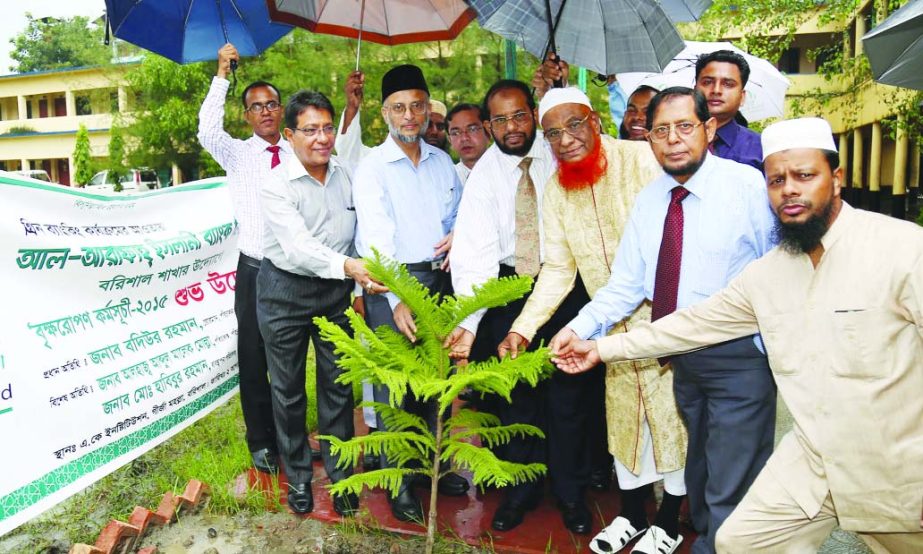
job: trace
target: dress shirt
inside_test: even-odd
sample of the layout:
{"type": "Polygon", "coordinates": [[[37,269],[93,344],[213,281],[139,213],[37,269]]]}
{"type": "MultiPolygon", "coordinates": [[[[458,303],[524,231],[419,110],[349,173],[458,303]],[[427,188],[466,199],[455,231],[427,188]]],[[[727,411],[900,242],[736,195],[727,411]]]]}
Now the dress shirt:
{"type": "Polygon", "coordinates": [[[343,129],[344,111],[341,115],[338,127],[334,149],[341,164],[353,169],[357,168],[361,161],[372,149],[363,144],[361,131],[360,116],[358,112],[352,120],[348,128],[343,129]]]}
{"type": "Polygon", "coordinates": [[[923,503],[923,370],[923,230],[913,224],[844,205],[822,240],[824,252],[816,268],[806,254],[790,254],[778,248],[750,265],[722,291],[703,302],[660,319],[655,324],[640,324],[628,333],[604,338],[598,342],[600,355],[607,361],[675,355],[761,331],[780,395],[793,415],[795,424],[766,465],[810,519],[816,516],[829,491],[836,509],[838,522],[846,530],[869,532],[920,532],[920,516],[923,503]]]}
{"type": "MultiPolygon", "coordinates": [[[[382,255],[396,260],[401,263],[415,263],[433,260],[435,256],[435,245],[454,228],[462,188],[450,157],[444,152],[420,140],[421,155],[417,167],[406,155],[390,134],[382,144],[372,149],[359,165],[353,181],[355,206],[358,218],[356,245],[359,255],[371,258],[373,246],[382,255]]],[[[392,293],[386,293],[393,309],[399,301],[392,293]]]]}
{"type": "Polygon", "coordinates": [[[460,161],[455,164],[455,169],[463,188],[472,170],[466,166],[460,161]]]}
{"type": "Polygon", "coordinates": [[[614,128],[618,129],[621,127],[627,107],[629,95],[620,85],[617,80],[607,84],[609,104],[609,108],[610,114],[614,128]]]}
{"type": "MultiPolygon", "coordinates": [[[[769,204],[765,183],[761,174],[748,166],[707,154],[704,163],[684,185],[691,192],[682,203],[684,214],[683,245],[677,303],[677,308],[689,306],[701,301],[721,289],[751,261],[760,257],[771,248],[775,219],[769,204]]],[[[609,328],[631,314],[643,300],[653,298],[655,276],[665,216],[671,199],[671,190],[680,184],[665,173],[640,191],[630,216],[628,226],[616,253],[611,276],[606,286],[598,291],[592,300],[568,326],[582,338],[606,334],[609,328]]]]}
{"type": "Polygon", "coordinates": [[[722,127],[718,128],[714,142],[714,152],[717,156],[751,166],[760,171],[763,169],[762,160],[762,147],[760,135],[732,120],[722,127]]]}
{"type": "MultiPolygon", "coordinates": [[[[499,275],[499,264],[515,266],[515,201],[517,185],[522,173],[519,165],[523,157],[505,154],[494,144],[488,148],[472,170],[465,187],[454,235],[451,256],[451,272],[454,290],[457,295],[473,295],[473,288],[499,275]]],[[[534,158],[528,170],[536,190],[538,207],[542,206],[545,184],[557,167],[550,147],[538,132],[536,138],[527,156],[534,158]]],[[[485,311],[479,311],[468,318],[461,325],[474,334],[485,311]]],[[[538,214],[540,253],[544,250],[544,234],[541,209],[538,214]]]]}
{"type": "Polygon", "coordinates": [[[309,174],[296,156],[291,156],[287,162],[273,170],[261,193],[265,225],[264,254],[278,269],[299,275],[329,279],[345,279],[344,264],[348,257],[355,254],[353,243],[356,227],[356,211],[352,204],[351,183],[349,172],[335,157],[331,157],[325,182],[321,183],[309,174]]]}
{"type": "MultiPolygon", "coordinates": [[[[263,220],[260,205],[260,189],[269,178],[273,154],[265,149],[272,144],[255,135],[245,140],[233,138],[224,129],[225,101],[229,85],[229,80],[215,76],[199,112],[198,140],[225,171],[235,213],[240,230],[238,249],[246,255],[256,259],[263,258],[263,220]]],[[[290,144],[283,139],[278,142],[281,166],[285,165],[288,158],[293,157],[290,144]]]]}

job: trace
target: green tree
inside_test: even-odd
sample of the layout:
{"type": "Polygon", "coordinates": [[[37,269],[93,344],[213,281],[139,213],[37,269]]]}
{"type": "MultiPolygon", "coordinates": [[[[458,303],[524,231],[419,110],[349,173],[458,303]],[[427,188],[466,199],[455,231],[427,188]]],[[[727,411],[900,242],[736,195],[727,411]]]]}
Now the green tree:
{"type": "Polygon", "coordinates": [[[91,155],[88,131],[85,125],[81,123],[76,134],[75,148],[73,153],[75,169],[75,180],[79,185],[84,186],[89,182],[93,175],[91,155]]]}
{"type": "Polygon", "coordinates": [[[71,18],[35,18],[27,12],[27,26],[24,30],[9,40],[12,47],[10,56],[16,63],[8,68],[19,73],[60,68],[106,64],[111,54],[109,47],[103,44],[104,28],[90,23],[88,18],[79,16],[71,18]]]}
{"type": "Polygon", "coordinates": [[[384,487],[396,496],[402,480],[416,474],[428,475],[432,483],[427,529],[427,554],[432,552],[436,531],[438,478],[445,473],[442,464],[451,461],[454,467],[472,470],[475,485],[505,486],[534,480],[546,471],[542,464],[519,464],[498,459],[489,447],[509,442],[514,436],[544,436],[538,428],[523,424],[504,425],[493,415],[463,409],[443,423],[443,417],[459,394],[467,388],[483,393],[497,394],[509,401],[512,389],[522,381],[534,386],[551,372],[547,347],[512,358],[453,366],[443,342],[461,321],[479,309],[501,306],[522,296],[531,289],[532,278],[525,276],[489,280],[469,297],[438,297],[430,294],[400,263],[382,259],[377,252],[367,265],[371,274],[391,289],[415,314],[418,341],[415,345],[386,325],[372,331],[361,317],[349,308],[347,314],[353,331],[352,335],[324,318],[314,318],[323,339],[333,343],[340,357],[337,363],[344,370],[336,381],[351,384],[366,382],[388,386],[390,393],[389,404],[371,403],[385,423],[387,430],[345,441],[329,436],[317,437],[330,442],[332,454],[340,456],[339,467],[354,467],[362,451],[372,455],[385,454],[397,467],[359,473],[330,486],[331,494],[358,494],[365,487],[384,487]],[[438,403],[435,432],[431,433],[424,419],[397,408],[407,394],[438,403]],[[469,442],[476,437],[484,447],[469,442]]]}
{"type": "Polygon", "coordinates": [[[120,178],[127,174],[127,169],[125,166],[125,154],[124,141],[122,131],[119,127],[113,127],[110,132],[110,137],[108,149],[109,156],[107,163],[107,169],[116,183],[115,191],[120,192],[122,188],[120,178]]]}

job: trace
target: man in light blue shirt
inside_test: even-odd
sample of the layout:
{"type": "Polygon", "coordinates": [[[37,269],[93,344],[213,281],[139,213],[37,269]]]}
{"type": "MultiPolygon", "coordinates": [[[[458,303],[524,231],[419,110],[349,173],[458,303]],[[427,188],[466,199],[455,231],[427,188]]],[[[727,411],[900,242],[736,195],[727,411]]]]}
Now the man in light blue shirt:
{"type": "MultiPolygon", "coordinates": [[[[382,115],[389,126],[389,134],[383,143],[373,148],[362,160],[353,178],[353,195],[357,218],[356,249],[362,257],[372,257],[374,250],[405,265],[409,272],[433,293],[450,294],[451,288],[446,259],[462,189],[451,158],[445,152],[421,140],[428,126],[430,103],[428,88],[422,71],[414,65],[401,65],[389,70],[382,79],[382,115]]],[[[411,310],[392,293],[378,296],[365,294],[365,318],[372,328],[387,324],[413,340],[416,331],[411,310]]],[[[422,521],[422,507],[412,490],[410,480],[405,480],[396,497],[391,499],[392,513],[401,521],[422,521]]],[[[470,486],[465,479],[454,473],[448,473],[438,481],[439,492],[450,495],[464,495],[470,486]]],[[[427,419],[435,427],[436,407],[433,402],[424,403],[408,396],[404,401],[404,409],[427,419]]],[[[389,396],[385,387],[376,387],[375,400],[388,404],[389,396]]],[[[393,465],[382,455],[382,467],[393,465]]],[[[378,429],[385,428],[379,417],[378,429]]]]}
{"type": "MultiPolygon", "coordinates": [[[[774,221],[761,174],[754,168],[709,154],[707,148],[717,129],[703,94],[685,87],[674,87],[658,93],[649,104],[647,120],[648,140],[666,174],[653,181],[638,195],[613,265],[610,281],[550,343],[555,356],[565,352],[573,340],[603,335],[648,299],[653,302],[652,319],[694,304],[720,290],[750,262],[771,250],[774,221]]],[[[770,455],[773,444],[776,398],[774,384],[757,336],[736,340],[670,359],[674,375],[674,394],[689,435],[685,478],[693,524],[700,535],[691,550],[695,553],[714,552],[714,537],[719,526],[736,506],[770,455]]]]}

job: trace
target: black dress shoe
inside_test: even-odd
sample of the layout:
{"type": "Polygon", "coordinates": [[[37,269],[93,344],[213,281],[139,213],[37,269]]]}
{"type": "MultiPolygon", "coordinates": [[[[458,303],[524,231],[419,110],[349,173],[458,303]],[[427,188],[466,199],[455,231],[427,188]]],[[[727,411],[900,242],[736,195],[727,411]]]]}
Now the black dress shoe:
{"type": "Polygon", "coordinates": [[[357,513],[359,506],[359,499],[354,493],[347,493],[339,495],[333,495],[332,497],[334,510],[342,517],[351,517],[357,513]]]}
{"type": "MultiPolygon", "coordinates": [[[[470,485],[466,479],[453,472],[449,472],[439,479],[438,486],[438,494],[446,496],[462,496],[466,494],[470,487],[470,485]]],[[[431,478],[427,475],[418,474],[413,477],[413,486],[426,488],[430,488],[431,484],[431,478]]]]}
{"type": "Polygon", "coordinates": [[[592,517],[584,501],[581,500],[576,502],[563,502],[559,501],[558,507],[562,513],[562,519],[567,529],[576,534],[587,534],[591,531],[592,525],[592,517]]]}
{"type": "Polygon", "coordinates": [[[288,505],[293,512],[300,514],[310,513],[313,509],[313,496],[310,483],[299,483],[297,484],[289,483],[289,490],[287,495],[288,505]]]}
{"type": "Polygon", "coordinates": [[[363,469],[366,471],[372,471],[376,470],[381,469],[381,458],[379,455],[363,454],[363,469]]]}
{"type": "Polygon", "coordinates": [[[253,467],[259,471],[265,473],[275,474],[279,472],[278,455],[275,451],[268,448],[264,448],[256,451],[251,452],[253,467]]]}
{"type": "Polygon", "coordinates": [[[492,520],[492,526],[495,530],[502,531],[508,531],[513,529],[522,523],[525,513],[534,509],[539,505],[540,497],[537,495],[524,501],[505,500],[497,509],[492,520]]]}
{"type": "Polygon", "coordinates": [[[423,512],[422,505],[419,500],[413,492],[411,487],[407,486],[395,497],[389,499],[393,516],[401,521],[413,521],[423,523],[423,512]]]}
{"type": "Polygon", "coordinates": [[[608,491],[610,489],[612,474],[611,468],[601,468],[591,472],[588,479],[588,484],[589,488],[595,491],[602,492],[608,491]]]}

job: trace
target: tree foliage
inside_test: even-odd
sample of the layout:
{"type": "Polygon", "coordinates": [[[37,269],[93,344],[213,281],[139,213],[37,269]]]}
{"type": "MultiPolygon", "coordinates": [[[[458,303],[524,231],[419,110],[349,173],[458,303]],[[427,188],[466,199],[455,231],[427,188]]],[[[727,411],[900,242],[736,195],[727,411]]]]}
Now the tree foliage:
{"type": "Polygon", "coordinates": [[[75,182],[82,186],[87,184],[93,176],[93,172],[88,131],[85,125],[80,123],[76,136],[75,147],[73,155],[75,168],[75,182]]]}
{"type": "MultiPolygon", "coordinates": [[[[418,342],[412,343],[386,325],[372,331],[361,317],[350,309],[347,314],[352,334],[323,318],[314,318],[322,338],[334,344],[342,372],[337,381],[346,385],[365,381],[390,388],[389,404],[369,403],[381,416],[387,430],[344,441],[332,436],[317,437],[330,442],[332,454],[340,456],[339,467],[354,467],[362,451],[372,455],[385,454],[396,466],[356,474],[331,486],[331,494],[358,493],[365,487],[382,487],[396,495],[403,479],[413,474],[427,474],[435,484],[444,472],[442,464],[450,461],[454,467],[471,470],[475,485],[507,486],[537,479],[546,471],[542,464],[518,464],[499,459],[489,447],[507,443],[514,437],[543,436],[538,428],[523,424],[504,425],[494,416],[463,409],[443,423],[443,416],[466,387],[482,393],[497,394],[509,400],[512,389],[522,381],[534,386],[551,372],[547,348],[521,354],[515,359],[492,360],[460,366],[452,365],[443,341],[460,322],[479,309],[501,306],[522,296],[531,289],[532,279],[524,276],[492,279],[474,290],[474,296],[440,298],[430,293],[400,264],[382,258],[377,252],[367,266],[371,275],[389,287],[415,314],[418,342]],[[422,418],[405,412],[398,407],[407,395],[437,403],[436,430],[432,433],[422,418]],[[475,437],[486,447],[471,442],[475,437]]],[[[428,522],[428,552],[432,551],[437,512],[434,486],[432,492],[428,522]]]]}
{"type": "Polygon", "coordinates": [[[18,73],[71,67],[101,65],[109,61],[110,49],[103,45],[104,28],[90,23],[88,18],[79,16],[71,18],[34,18],[30,13],[26,13],[27,25],[24,30],[9,40],[12,47],[10,56],[16,63],[8,68],[18,73]]]}

